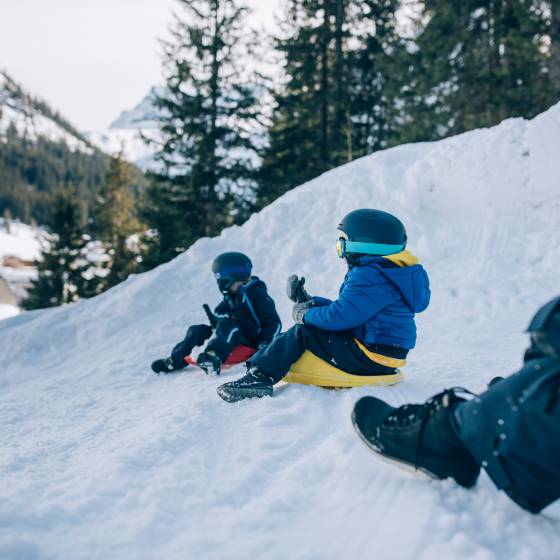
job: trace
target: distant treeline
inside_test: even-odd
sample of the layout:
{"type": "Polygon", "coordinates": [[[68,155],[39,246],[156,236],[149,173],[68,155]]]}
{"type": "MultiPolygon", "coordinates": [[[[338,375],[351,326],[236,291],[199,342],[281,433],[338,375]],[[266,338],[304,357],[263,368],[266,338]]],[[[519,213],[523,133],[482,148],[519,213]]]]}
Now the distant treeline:
{"type": "Polygon", "coordinates": [[[224,226],[241,221],[288,190],[332,168],[378,150],[406,142],[435,140],[475,128],[491,126],[510,116],[534,117],[560,99],[560,1],[532,0],[287,0],[277,36],[263,37],[250,33],[245,22],[248,9],[242,0],[177,0],[177,16],[165,49],[166,96],[158,100],[164,115],[160,123],[164,139],[157,157],[167,170],[152,179],[143,216],[156,234],[151,240],[151,264],[168,260],[202,236],[217,234],[224,226]],[[274,81],[254,72],[255,60],[265,60],[273,46],[274,81]]]}
{"type": "Polygon", "coordinates": [[[94,149],[89,153],[70,150],[64,142],[54,142],[41,138],[31,141],[17,135],[15,128],[11,127],[7,132],[5,142],[0,142],[0,212],[9,210],[12,216],[18,218],[27,223],[33,221],[46,225],[53,192],[59,187],[72,185],[76,190],[80,201],[82,222],[86,223],[88,219],[89,209],[108,169],[109,157],[94,149]]]}

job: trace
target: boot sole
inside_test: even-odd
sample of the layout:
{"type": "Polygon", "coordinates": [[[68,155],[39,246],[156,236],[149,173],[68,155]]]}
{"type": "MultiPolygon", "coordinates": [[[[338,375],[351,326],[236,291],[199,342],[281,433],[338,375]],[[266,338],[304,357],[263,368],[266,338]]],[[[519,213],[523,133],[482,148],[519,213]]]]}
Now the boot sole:
{"type": "Polygon", "coordinates": [[[417,467],[411,463],[385,454],[368,440],[362,432],[357,424],[354,411],[352,413],[351,418],[354,429],[360,438],[371,451],[380,459],[384,462],[397,467],[402,470],[407,472],[425,480],[442,480],[440,477],[420,467],[417,467]]]}
{"type": "Polygon", "coordinates": [[[268,396],[272,396],[272,390],[249,388],[225,388],[221,385],[217,390],[218,395],[225,401],[230,403],[240,401],[249,398],[260,398],[268,396]]]}

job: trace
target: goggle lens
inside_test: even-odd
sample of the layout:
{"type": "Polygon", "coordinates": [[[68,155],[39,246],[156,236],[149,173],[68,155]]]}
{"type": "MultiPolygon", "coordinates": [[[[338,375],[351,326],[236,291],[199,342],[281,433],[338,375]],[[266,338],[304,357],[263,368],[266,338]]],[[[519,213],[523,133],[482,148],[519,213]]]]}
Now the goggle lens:
{"type": "Polygon", "coordinates": [[[227,293],[233,282],[230,278],[226,277],[222,277],[217,280],[218,286],[221,292],[223,293],[227,293]]]}
{"type": "Polygon", "coordinates": [[[336,245],[337,255],[338,253],[339,258],[344,258],[344,257],[346,253],[346,240],[343,238],[339,238],[336,245]]]}

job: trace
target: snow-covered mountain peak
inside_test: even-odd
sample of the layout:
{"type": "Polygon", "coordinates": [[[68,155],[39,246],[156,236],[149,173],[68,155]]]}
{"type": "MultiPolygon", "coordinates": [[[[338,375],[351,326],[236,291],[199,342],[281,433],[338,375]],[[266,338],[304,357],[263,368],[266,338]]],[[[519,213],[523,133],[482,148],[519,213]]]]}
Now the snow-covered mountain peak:
{"type": "Polygon", "coordinates": [[[110,125],[110,130],[121,130],[130,129],[139,130],[150,129],[158,126],[156,121],[158,114],[158,110],[155,104],[155,99],[165,93],[165,88],[155,86],[150,89],[148,94],[135,106],[132,109],[123,111],[110,125]]]}
{"type": "Polygon", "coordinates": [[[155,97],[164,93],[165,87],[152,87],[146,96],[132,109],[123,111],[111,124],[109,129],[101,131],[91,131],[86,133],[87,139],[107,153],[114,154],[122,152],[126,159],[144,170],[153,170],[159,168],[154,157],[156,148],[147,144],[145,139],[157,140],[159,136],[159,130],[156,122],[158,111],[155,105],[155,97]]]}

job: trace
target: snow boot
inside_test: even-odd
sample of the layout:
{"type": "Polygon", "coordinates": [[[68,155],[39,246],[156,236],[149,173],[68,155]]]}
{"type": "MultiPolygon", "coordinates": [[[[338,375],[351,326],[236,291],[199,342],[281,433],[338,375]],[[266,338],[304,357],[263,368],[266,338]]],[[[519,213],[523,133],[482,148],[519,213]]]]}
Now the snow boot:
{"type": "Polygon", "coordinates": [[[204,370],[206,374],[211,373],[216,375],[220,375],[222,362],[218,356],[215,352],[210,350],[202,353],[198,356],[197,360],[197,364],[200,368],[204,370]]]}
{"type": "Polygon", "coordinates": [[[176,371],[172,358],[169,357],[164,359],[159,359],[155,361],[151,364],[151,368],[155,373],[159,375],[161,373],[167,374],[176,371]]]}
{"type": "Polygon", "coordinates": [[[376,453],[407,468],[421,471],[433,478],[442,479],[451,477],[460,485],[468,488],[475,484],[479,475],[480,468],[458,436],[453,423],[452,413],[455,405],[466,400],[457,395],[457,389],[449,389],[432,397],[424,404],[409,404],[396,408],[375,397],[363,397],[356,403],[352,415],[352,422],[359,436],[376,453]]]}
{"type": "Polygon", "coordinates": [[[272,396],[273,390],[273,383],[271,379],[263,373],[255,366],[251,366],[247,371],[246,375],[238,380],[221,385],[217,388],[217,392],[220,397],[227,402],[234,402],[249,398],[260,398],[266,396],[272,396]]]}

